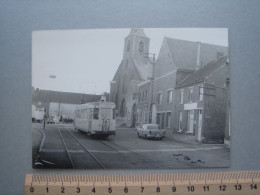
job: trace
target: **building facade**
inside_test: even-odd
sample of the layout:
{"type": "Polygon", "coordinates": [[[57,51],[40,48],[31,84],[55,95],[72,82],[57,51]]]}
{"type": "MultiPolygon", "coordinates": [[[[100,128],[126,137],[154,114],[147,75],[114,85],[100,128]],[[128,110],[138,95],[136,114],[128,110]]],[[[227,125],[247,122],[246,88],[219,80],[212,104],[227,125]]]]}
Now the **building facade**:
{"type": "Polygon", "coordinates": [[[176,122],[176,118],[179,118],[175,111],[176,109],[176,100],[179,96],[179,92],[175,90],[177,86],[180,81],[202,68],[211,61],[213,61],[224,55],[228,55],[228,48],[226,47],[208,44],[197,42],[187,41],[169,38],[165,37],[162,44],[156,63],[155,67],[154,88],[153,92],[154,100],[154,105],[157,117],[157,124],[159,124],[161,128],[165,128],[171,134],[175,133],[176,122]]]}
{"type": "Polygon", "coordinates": [[[151,119],[148,117],[152,117],[149,114],[150,110],[151,98],[151,80],[147,80],[139,84],[138,85],[138,106],[137,110],[138,116],[137,114],[138,123],[147,123],[151,122],[151,119]]]}
{"type": "Polygon", "coordinates": [[[227,78],[229,78],[229,67],[228,58],[226,55],[225,57],[221,57],[189,75],[182,81],[177,84],[176,89],[178,95],[175,101],[174,115],[176,116],[174,119],[174,133],[181,134],[191,137],[196,141],[208,143],[224,143],[225,131],[228,125],[226,122],[228,103],[228,87],[227,78]]]}

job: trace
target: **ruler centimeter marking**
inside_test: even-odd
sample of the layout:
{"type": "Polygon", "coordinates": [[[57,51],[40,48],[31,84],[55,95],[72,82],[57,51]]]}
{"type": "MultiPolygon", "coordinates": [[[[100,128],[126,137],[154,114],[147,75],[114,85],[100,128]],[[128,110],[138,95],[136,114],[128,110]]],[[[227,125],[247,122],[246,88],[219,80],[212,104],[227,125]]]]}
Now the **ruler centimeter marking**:
{"type": "Polygon", "coordinates": [[[50,195],[67,194],[72,195],[76,194],[93,195],[156,195],[204,195],[232,195],[245,194],[249,195],[260,194],[260,171],[238,171],[236,172],[218,172],[196,173],[157,174],[98,174],[96,175],[92,174],[88,175],[80,174],[30,174],[26,175],[25,184],[25,195],[50,195]]]}

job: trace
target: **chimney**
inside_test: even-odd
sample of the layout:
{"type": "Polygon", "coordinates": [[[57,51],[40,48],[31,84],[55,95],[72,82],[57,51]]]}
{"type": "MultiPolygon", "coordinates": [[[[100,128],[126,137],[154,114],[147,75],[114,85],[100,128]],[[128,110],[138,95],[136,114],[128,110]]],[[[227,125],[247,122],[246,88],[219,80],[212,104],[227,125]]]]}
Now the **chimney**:
{"type": "Polygon", "coordinates": [[[197,42],[197,57],[196,70],[199,70],[201,67],[200,63],[201,59],[200,60],[201,56],[200,57],[201,49],[201,42],[197,42]]]}

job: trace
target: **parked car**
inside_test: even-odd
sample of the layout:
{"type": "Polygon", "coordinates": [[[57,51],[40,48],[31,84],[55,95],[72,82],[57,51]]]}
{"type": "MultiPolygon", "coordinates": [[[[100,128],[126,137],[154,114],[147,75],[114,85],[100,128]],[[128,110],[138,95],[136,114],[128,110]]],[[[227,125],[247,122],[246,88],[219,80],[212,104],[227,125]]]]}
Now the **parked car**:
{"type": "Polygon", "coordinates": [[[139,124],[141,125],[137,126],[137,134],[140,138],[141,137],[148,139],[150,138],[161,139],[164,137],[165,137],[165,129],[160,129],[158,125],[156,124],[139,124]]]}
{"type": "Polygon", "coordinates": [[[59,120],[57,116],[54,116],[53,115],[49,116],[49,118],[47,120],[47,124],[58,124],[59,120]]]}
{"type": "Polygon", "coordinates": [[[49,118],[47,118],[47,124],[55,124],[54,119],[53,121],[54,117],[55,116],[49,116],[49,118]]]}

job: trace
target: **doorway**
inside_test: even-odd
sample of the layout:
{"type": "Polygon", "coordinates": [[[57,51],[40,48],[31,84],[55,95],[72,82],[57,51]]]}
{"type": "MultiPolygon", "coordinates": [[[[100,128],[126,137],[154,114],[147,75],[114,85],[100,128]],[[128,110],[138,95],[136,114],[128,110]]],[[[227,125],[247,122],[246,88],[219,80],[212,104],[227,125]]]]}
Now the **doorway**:
{"type": "Polygon", "coordinates": [[[202,133],[202,109],[198,110],[198,131],[197,140],[200,141],[201,141],[202,137],[201,135],[202,133]]]}
{"type": "Polygon", "coordinates": [[[189,133],[193,133],[193,129],[194,119],[194,110],[189,110],[188,113],[188,117],[187,124],[188,122],[187,127],[188,125],[187,132],[189,133]]]}

